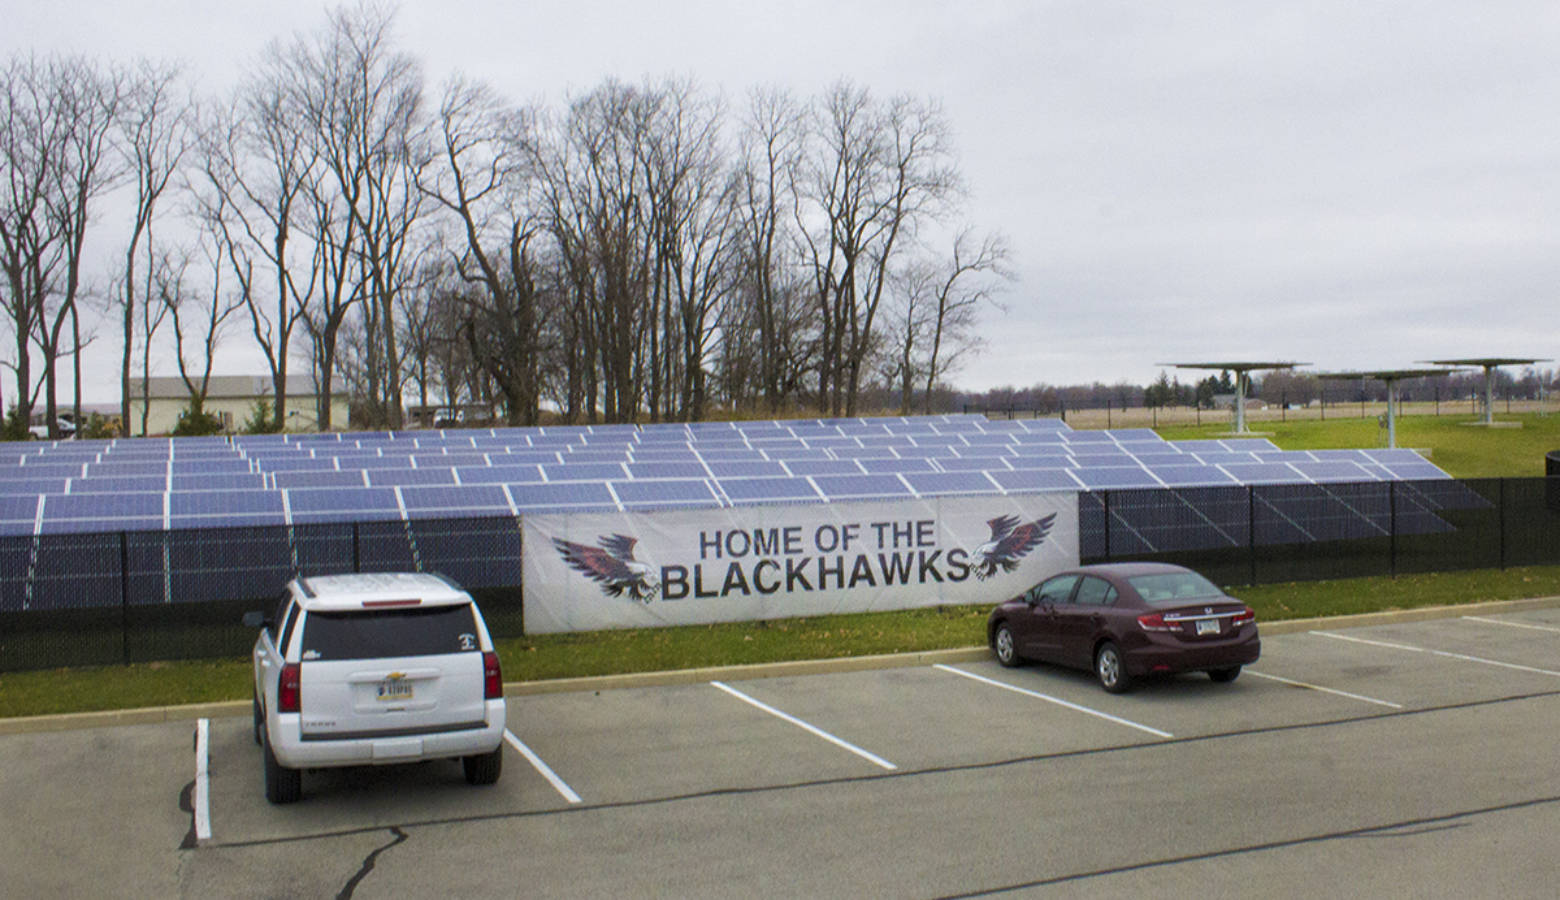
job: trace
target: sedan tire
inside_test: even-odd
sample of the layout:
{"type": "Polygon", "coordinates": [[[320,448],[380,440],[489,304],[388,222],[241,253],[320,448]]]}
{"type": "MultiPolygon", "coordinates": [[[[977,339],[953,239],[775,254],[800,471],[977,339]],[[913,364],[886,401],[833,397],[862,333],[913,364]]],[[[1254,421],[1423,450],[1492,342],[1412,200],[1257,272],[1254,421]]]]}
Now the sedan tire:
{"type": "Polygon", "coordinates": [[[1005,667],[1017,667],[1022,661],[1016,650],[1016,644],[1013,634],[1006,623],[1002,623],[997,626],[993,639],[993,644],[998,661],[1005,667]]]}
{"type": "Polygon", "coordinates": [[[1117,646],[1111,642],[1106,642],[1099,647],[1095,657],[1095,672],[1104,690],[1114,694],[1124,693],[1131,688],[1131,679],[1126,669],[1124,660],[1117,646]]]}
{"type": "Polygon", "coordinates": [[[502,768],[502,744],[490,753],[466,756],[462,758],[465,777],[468,783],[474,785],[491,785],[499,779],[502,768]]]}
{"type": "Polygon", "coordinates": [[[1239,675],[1242,667],[1238,665],[1224,668],[1209,670],[1208,675],[1214,682],[1221,683],[1226,683],[1233,682],[1239,675]]]}

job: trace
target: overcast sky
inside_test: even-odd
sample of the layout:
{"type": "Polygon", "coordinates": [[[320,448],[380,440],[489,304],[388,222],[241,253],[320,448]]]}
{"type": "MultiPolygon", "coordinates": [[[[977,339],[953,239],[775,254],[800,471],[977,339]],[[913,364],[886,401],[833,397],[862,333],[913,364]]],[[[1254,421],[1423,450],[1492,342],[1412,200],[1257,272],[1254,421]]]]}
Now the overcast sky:
{"type": "MultiPolygon", "coordinates": [[[[1296,359],[1326,370],[1387,367],[1452,356],[1560,356],[1560,6],[1552,2],[1107,2],[929,2],[925,0],[542,0],[403,0],[396,25],[401,44],[421,59],[432,88],[458,68],[517,99],[554,103],[612,77],[687,76],[737,102],[750,86],[780,84],[808,96],[843,75],[884,96],[904,92],[941,99],[953,125],[973,224],[1009,236],[1019,277],[981,329],[988,348],[953,377],[960,388],[1153,380],[1165,360],[1296,359]]],[[[0,0],[0,49],[184,59],[210,90],[231,84],[268,39],[322,26],[325,6],[318,2],[0,0]]],[[[112,370],[91,395],[117,393],[112,370]]]]}

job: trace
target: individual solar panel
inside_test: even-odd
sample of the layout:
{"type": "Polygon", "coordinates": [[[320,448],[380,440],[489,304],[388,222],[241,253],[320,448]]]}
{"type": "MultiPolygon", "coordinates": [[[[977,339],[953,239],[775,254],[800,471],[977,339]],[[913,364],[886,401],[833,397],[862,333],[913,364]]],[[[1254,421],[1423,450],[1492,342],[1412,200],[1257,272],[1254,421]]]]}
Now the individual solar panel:
{"type": "Polygon", "coordinates": [[[587,511],[618,508],[618,502],[605,482],[580,481],[515,484],[508,485],[509,492],[520,512],[529,510],[542,511],[555,511],[566,510],[587,511]]]}
{"type": "Polygon", "coordinates": [[[1009,458],[985,456],[963,456],[959,457],[944,457],[936,459],[936,465],[945,471],[970,471],[981,470],[1000,471],[1008,469],[1010,461],[1017,461],[1017,457],[1009,458]]]}
{"type": "Polygon", "coordinates": [[[70,479],[66,491],[73,494],[81,493],[104,494],[136,492],[162,492],[168,489],[168,477],[164,475],[116,476],[100,476],[93,478],[82,478],[70,479]]]}
{"type": "Polygon", "coordinates": [[[967,472],[925,472],[907,473],[902,476],[916,493],[922,495],[980,494],[1001,492],[999,486],[982,472],[971,471],[967,472]]]}
{"type": "Polygon", "coordinates": [[[1158,487],[1163,486],[1152,474],[1139,466],[1119,467],[1075,470],[1074,473],[1087,489],[1095,490],[1158,487]]]}
{"type": "Polygon", "coordinates": [[[766,461],[762,451],[743,447],[732,447],[730,448],[708,449],[701,449],[698,454],[707,462],[761,462],[766,461]]]}
{"type": "Polygon", "coordinates": [[[864,472],[871,473],[928,472],[935,470],[933,463],[929,459],[921,458],[905,458],[889,457],[887,458],[858,458],[854,460],[864,472]]]}
{"type": "MultiPolygon", "coordinates": [[[[118,492],[105,494],[67,494],[45,495],[44,521],[77,520],[89,520],[100,523],[110,523],[119,519],[156,517],[160,521],[164,514],[164,494],[160,492],[118,492]]],[[[110,531],[115,530],[112,526],[102,529],[110,531]]]]}
{"type": "Polygon", "coordinates": [[[202,475],[175,474],[170,481],[170,487],[173,492],[188,491],[211,491],[215,492],[264,490],[268,488],[266,476],[258,473],[226,473],[222,474],[202,475]]]}
{"type": "Polygon", "coordinates": [[[859,462],[851,459],[792,459],[785,461],[784,465],[789,474],[799,476],[822,475],[862,474],[864,471],[859,462]]]}
{"type": "Polygon", "coordinates": [[[438,515],[449,516],[507,515],[512,513],[508,496],[501,484],[477,484],[473,485],[407,486],[400,489],[403,504],[409,515],[415,514],[424,518],[438,515]]]}
{"type": "Polygon", "coordinates": [[[578,481],[591,482],[601,482],[627,477],[628,471],[622,463],[590,463],[572,464],[560,463],[541,466],[544,477],[550,482],[578,481]]]}
{"type": "Polygon", "coordinates": [[[377,486],[427,485],[455,484],[454,470],[449,468],[397,469],[368,470],[369,484],[377,486]]]}
{"type": "Polygon", "coordinates": [[[331,470],[310,471],[281,471],[274,474],[274,485],[280,489],[297,488],[356,487],[367,486],[366,473],[362,470],[331,470]]]}
{"type": "Polygon", "coordinates": [[[1257,484],[1270,484],[1295,483],[1298,479],[1298,472],[1286,464],[1278,463],[1254,463],[1225,463],[1220,466],[1240,483],[1248,485],[1257,484]]]}
{"type": "Polygon", "coordinates": [[[173,492],[168,495],[168,507],[170,515],[177,517],[191,517],[273,513],[277,523],[281,523],[284,510],[281,492],[265,490],[244,490],[240,491],[201,491],[173,492]]]}
{"type": "Polygon", "coordinates": [[[710,461],[707,465],[711,473],[718,478],[741,477],[745,478],[758,477],[783,477],[788,473],[779,461],[758,460],[760,461],[710,461]]]}
{"type": "Polygon", "coordinates": [[[669,461],[665,462],[628,462],[628,470],[633,479],[656,479],[701,478],[707,477],[709,473],[703,464],[695,461],[669,461]]]}
{"type": "Polygon", "coordinates": [[[804,477],[772,478],[730,479],[717,480],[718,486],[728,499],[737,504],[773,502],[819,501],[821,497],[809,479],[804,477]]]}
{"type": "Polygon", "coordinates": [[[764,457],[771,460],[783,461],[802,460],[832,460],[836,458],[827,450],[821,448],[793,447],[772,448],[765,446],[761,451],[764,457]]]}
{"type": "Polygon", "coordinates": [[[633,509],[646,509],[660,507],[701,506],[717,506],[720,502],[706,481],[690,480],[666,480],[620,481],[611,485],[623,507],[633,509]]]}
{"type": "Polygon", "coordinates": [[[381,487],[355,487],[351,488],[309,488],[289,489],[285,493],[292,521],[299,522],[344,521],[401,518],[400,507],[393,488],[381,487]]]}
{"type": "Polygon", "coordinates": [[[1376,479],[1358,463],[1340,460],[1329,460],[1315,461],[1298,460],[1288,464],[1307,479],[1314,482],[1369,481],[1376,479]]]}
{"type": "Polygon", "coordinates": [[[862,460],[877,459],[894,459],[900,456],[895,448],[887,446],[863,446],[852,444],[841,444],[829,450],[836,459],[858,459],[862,460]]]}
{"type": "Polygon", "coordinates": [[[23,496],[51,493],[63,493],[70,479],[64,478],[18,478],[14,479],[0,479],[0,497],[23,496]]]}
{"type": "Polygon", "coordinates": [[[814,476],[812,480],[828,499],[857,499],[888,498],[911,495],[910,487],[896,475],[883,474],[814,476]]]}
{"type": "Polygon", "coordinates": [[[1149,471],[1167,486],[1234,485],[1235,478],[1219,467],[1194,464],[1172,464],[1156,463],[1145,464],[1149,471]]]}
{"type": "Polygon", "coordinates": [[[455,477],[461,484],[470,484],[539,482],[543,480],[540,465],[502,465],[461,467],[455,470],[455,477]]]}

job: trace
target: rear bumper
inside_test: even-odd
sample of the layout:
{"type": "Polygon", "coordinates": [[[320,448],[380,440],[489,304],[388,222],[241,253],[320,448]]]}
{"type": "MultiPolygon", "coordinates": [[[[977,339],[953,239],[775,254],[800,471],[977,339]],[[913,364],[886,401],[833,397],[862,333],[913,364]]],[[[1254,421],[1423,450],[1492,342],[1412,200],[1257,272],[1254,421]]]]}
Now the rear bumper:
{"type": "Polygon", "coordinates": [[[458,725],[448,730],[387,731],[379,734],[357,734],[341,738],[301,735],[299,717],[295,714],[273,717],[268,723],[273,752],[282,766],[296,769],[393,764],[488,753],[501,746],[506,725],[504,700],[487,700],[484,721],[458,725]]]}
{"type": "Polygon", "coordinates": [[[1209,670],[1251,664],[1259,660],[1261,647],[1260,638],[1254,633],[1247,638],[1213,645],[1192,647],[1185,644],[1154,641],[1142,646],[1122,650],[1128,673],[1135,676],[1209,670]]]}

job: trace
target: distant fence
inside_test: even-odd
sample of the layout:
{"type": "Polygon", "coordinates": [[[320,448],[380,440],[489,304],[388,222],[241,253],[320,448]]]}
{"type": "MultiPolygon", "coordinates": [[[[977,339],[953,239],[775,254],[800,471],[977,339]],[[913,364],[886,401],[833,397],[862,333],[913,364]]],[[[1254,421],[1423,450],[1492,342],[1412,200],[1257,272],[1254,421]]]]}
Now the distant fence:
{"type": "MultiPolygon", "coordinates": [[[[506,517],[208,529],[199,531],[62,534],[0,538],[0,671],[245,655],[255,634],[238,623],[244,610],[269,609],[287,580],[297,574],[417,569],[444,572],[474,592],[496,637],[523,634],[522,539],[518,519],[506,517]]],[[[1559,473],[1546,478],[1525,478],[1113,490],[1079,494],[1079,550],[1084,562],[1156,558],[1197,568],[1220,584],[1252,584],[1560,563],[1560,477],[1559,473]]]]}

